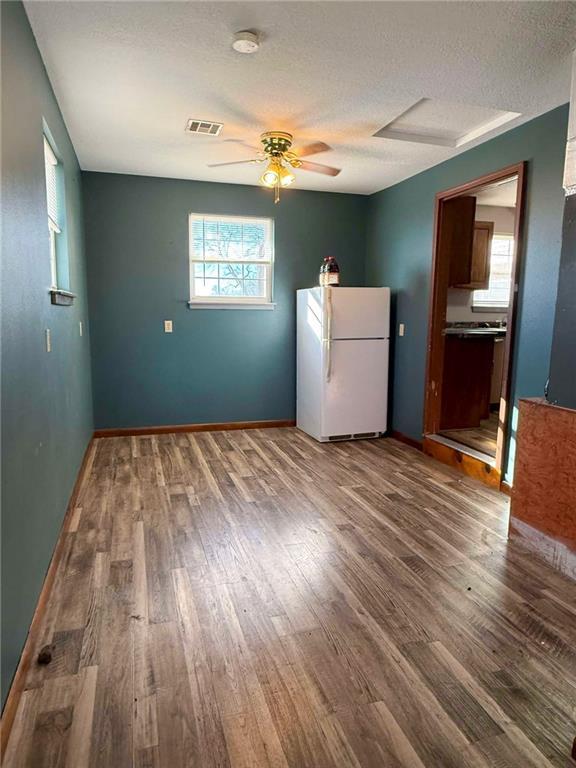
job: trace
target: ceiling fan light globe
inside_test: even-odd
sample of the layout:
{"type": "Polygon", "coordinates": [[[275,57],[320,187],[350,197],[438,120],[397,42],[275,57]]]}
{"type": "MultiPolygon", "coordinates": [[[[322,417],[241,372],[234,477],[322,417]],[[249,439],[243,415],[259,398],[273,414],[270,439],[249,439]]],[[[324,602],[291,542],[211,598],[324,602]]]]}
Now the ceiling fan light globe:
{"type": "Polygon", "coordinates": [[[268,187],[275,187],[280,181],[283,169],[278,160],[272,159],[262,175],[260,180],[262,184],[268,187]]]}
{"type": "Polygon", "coordinates": [[[263,185],[270,187],[274,187],[278,182],[278,175],[276,171],[267,169],[262,175],[260,180],[263,185]]]}
{"type": "Polygon", "coordinates": [[[295,180],[295,176],[289,169],[282,167],[280,173],[280,185],[283,187],[287,187],[291,185],[295,180]]]}

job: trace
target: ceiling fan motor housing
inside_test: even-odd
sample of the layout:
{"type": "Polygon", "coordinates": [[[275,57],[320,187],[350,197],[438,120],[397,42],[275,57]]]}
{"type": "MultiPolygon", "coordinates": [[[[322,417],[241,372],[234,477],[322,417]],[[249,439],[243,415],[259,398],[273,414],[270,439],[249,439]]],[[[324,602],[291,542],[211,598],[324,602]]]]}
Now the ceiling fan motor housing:
{"type": "Polygon", "coordinates": [[[268,155],[274,157],[279,157],[289,150],[292,145],[293,136],[289,133],[280,131],[270,131],[262,134],[260,139],[264,147],[264,152],[268,155]]]}

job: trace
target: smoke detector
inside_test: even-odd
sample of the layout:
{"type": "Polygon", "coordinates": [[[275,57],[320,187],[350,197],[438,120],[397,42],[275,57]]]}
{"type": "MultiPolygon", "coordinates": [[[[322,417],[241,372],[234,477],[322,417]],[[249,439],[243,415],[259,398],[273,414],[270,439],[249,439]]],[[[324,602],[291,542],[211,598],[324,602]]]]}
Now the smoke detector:
{"type": "Polygon", "coordinates": [[[251,54],[257,52],[259,48],[259,42],[257,33],[246,30],[244,31],[240,31],[235,34],[232,46],[235,51],[245,54],[251,54]]]}

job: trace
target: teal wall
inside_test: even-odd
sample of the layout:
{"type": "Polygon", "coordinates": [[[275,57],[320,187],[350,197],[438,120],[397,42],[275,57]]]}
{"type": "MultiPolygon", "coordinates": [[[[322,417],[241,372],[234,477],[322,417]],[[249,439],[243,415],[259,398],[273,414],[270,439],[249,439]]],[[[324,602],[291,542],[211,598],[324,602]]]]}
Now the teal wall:
{"type": "Polygon", "coordinates": [[[24,642],[82,457],[92,431],[92,399],[91,395],[87,299],[85,281],[80,176],[78,164],[38,52],[22,4],[14,2],[1,3],[2,47],[2,354],[1,386],[2,430],[2,696],[4,700],[24,642]],[[65,167],[68,248],[72,290],[79,295],[73,307],[52,307],[48,292],[50,276],[43,147],[43,117],[48,124],[65,167]],[[45,328],[52,330],[53,352],[45,352],[45,328]],[[79,336],[79,319],[84,321],[84,337],[79,336]]]}
{"type": "Polygon", "coordinates": [[[95,420],[97,428],[295,418],[295,290],[315,284],[322,259],[327,253],[337,256],[345,285],[363,285],[368,198],[361,196],[286,190],[279,205],[274,205],[271,191],[256,187],[109,174],[83,173],[83,180],[90,297],[95,420]],[[189,309],[188,216],[190,212],[273,217],[275,225],[274,299],[277,308],[272,311],[253,310],[189,309]],[[174,333],[163,333],[163,319],[173,319],[174,333]]]}
{"type": "Polygon", "coordinates": [[[549,394],[550,402],[568,408],[576,409],[576,241],[576,194],[565,199],[562,251],[560,263],[554,330],[551,355],[549,394]]]}
{"type": "MultiPolygon", "coordinates": [[[[393,350],[392,427],[416,439],[422,436],[428,314],[432,252],[434,201],[435,193],[520,161],[528,160],[528,175],[525,244],[520,280],[517,335],[513,368],[512,388],[515,402],[522,396],[542,396],[548,377],[560,254],[563,206],[562,176],[567,128],[568,107],[560,107],[524,125],[370,197],[370,227],[366,267],[367,285],[389,285],[393,292],[395,323],[405,322],[406,336],[394,339],[393,350]]],[[[514,444],[512,439],[508,468],[512,469],[514,444]]]]}

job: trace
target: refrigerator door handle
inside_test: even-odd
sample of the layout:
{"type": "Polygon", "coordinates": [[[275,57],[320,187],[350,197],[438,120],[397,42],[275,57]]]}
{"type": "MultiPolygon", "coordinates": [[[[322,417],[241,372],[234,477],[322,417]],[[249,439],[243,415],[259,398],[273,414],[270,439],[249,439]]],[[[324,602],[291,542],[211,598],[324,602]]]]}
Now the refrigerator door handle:
{"type": "Polygon", "coordinates": [[[325,315],[325,336],[324,340],[325,350],[325,378],[326,382],[329,382],[331,377],[331,361],[332,323],[332,313],[331,288],[326,288],[325,315]]]}

